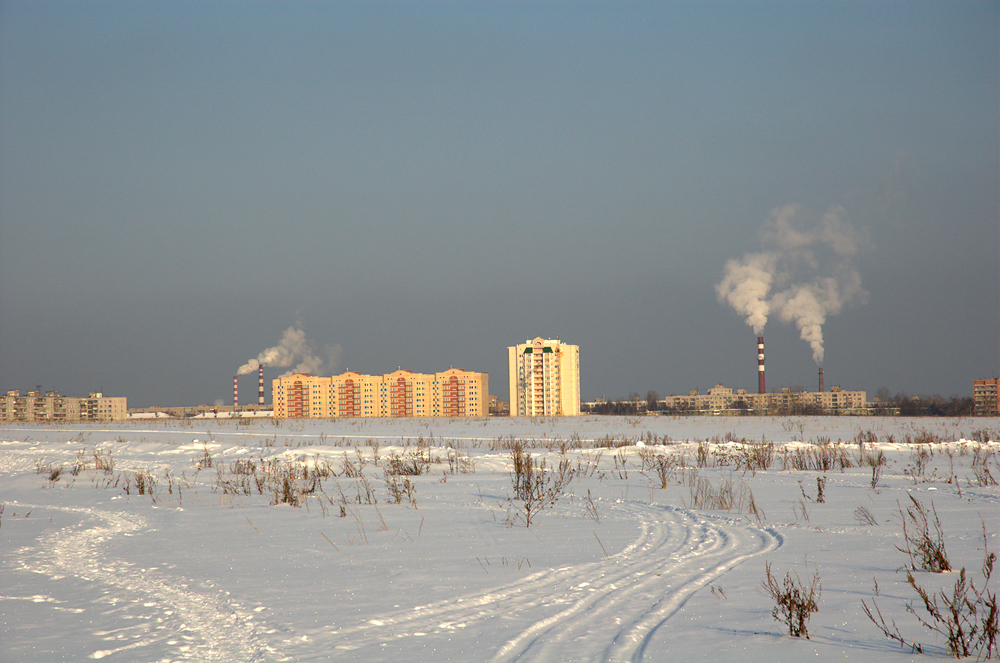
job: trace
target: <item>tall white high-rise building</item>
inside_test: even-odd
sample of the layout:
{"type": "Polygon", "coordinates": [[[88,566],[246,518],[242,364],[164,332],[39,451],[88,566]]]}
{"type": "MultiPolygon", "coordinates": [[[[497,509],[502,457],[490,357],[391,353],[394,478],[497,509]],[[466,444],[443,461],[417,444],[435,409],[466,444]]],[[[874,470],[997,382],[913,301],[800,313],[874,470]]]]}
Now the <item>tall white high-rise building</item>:
{"type": "Polygon", "coordinates": [[[510,416],[577,416],[581,411],[579,356],[579,346],[562,343],[558,340],[546,340],[539,337],[508,348],[510,416]]]}

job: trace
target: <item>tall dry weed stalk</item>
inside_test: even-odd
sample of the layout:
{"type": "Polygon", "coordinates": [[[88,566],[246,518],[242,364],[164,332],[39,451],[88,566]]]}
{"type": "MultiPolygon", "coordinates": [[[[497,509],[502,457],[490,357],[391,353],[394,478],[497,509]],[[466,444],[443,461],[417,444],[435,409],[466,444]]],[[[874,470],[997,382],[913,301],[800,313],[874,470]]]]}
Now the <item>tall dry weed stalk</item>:
{"type": "Polygon", "coordinates": [[[903,546],[896,546],[897,550],[907,555],[911,570],[922,570],[939,573],[951,570],[951,565],[947,555],[940,521],[932,501],[930,511],[912,495],[908,495],[911,503],[905,509],[897,502],[904,541],[903,546]],[[933,525],[934,533],[930,532],[933,525]]]}
{"type": "Polygon", "coordinates": [[[525,449],[522,443],[517,442],[511,451],[512,465],[512,483],[516,500],[520,502],[517,514],[526,527],[531,527],[540,512],[556,503],[561,497],[565,489],[576,475],[570,461],[564,457],[554,468],[548,468],[544,459],[536,460],[525,449]]]}
{"type": "MultiPolygon", "coordinates": [[[[943,589],[935,593],[919,585],[913,572],[908,569],[906,577],[907,583],[920,599],[919,608],[914,601],[906,603],[906,611],[914,616],[922,627],[941,635],[947,643],[951,655],[957,658],[975,657],[979,660],[1000,657],[1000,609],[995,592],[989,591],[988,585],[998,556],[988,550],[988,540],[984,523],[982,533],[984,548],[984,556],[981,569],[982,580],[978,587],[962,567],[950,592],[943,589]]],[[[887,622],[874,598],[870,605],[862,600],[864,613],[884,635],[917,653],[924,653],[924,645],[914,640],[906,640],[894,621],[887,622]]]]}
{"type": "Polygon", "coordinates": [[[818,611],[818,603],[821,592],[819,572],[815,572],[809,585],[804,584],[798,574],[788,572],[781,583],[772,575],[771,562],[765,564],[766,576],[761,585],[761,592],[776,603],[771,613],[775,620],[782,622],[787,626],[789,635],[793,637],[804,637],[809,639],[807,624],[812,614],[818,611]]]}

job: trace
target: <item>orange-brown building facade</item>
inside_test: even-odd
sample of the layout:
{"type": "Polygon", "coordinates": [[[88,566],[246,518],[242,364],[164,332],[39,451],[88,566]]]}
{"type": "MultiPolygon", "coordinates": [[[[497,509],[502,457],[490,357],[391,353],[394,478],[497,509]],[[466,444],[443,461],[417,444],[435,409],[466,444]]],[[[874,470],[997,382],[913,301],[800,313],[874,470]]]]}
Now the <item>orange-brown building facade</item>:
{"type": "Polygon", "coordinates": [[[321,377],[298,373],[273,380],[274,416],[280,418],[410,417],[476,417],[488,415],[488,375],[453,368],[441,373],[421,374],[402,369],[382,376],[372,376],[350,371],[331,377],[321,377]]]}

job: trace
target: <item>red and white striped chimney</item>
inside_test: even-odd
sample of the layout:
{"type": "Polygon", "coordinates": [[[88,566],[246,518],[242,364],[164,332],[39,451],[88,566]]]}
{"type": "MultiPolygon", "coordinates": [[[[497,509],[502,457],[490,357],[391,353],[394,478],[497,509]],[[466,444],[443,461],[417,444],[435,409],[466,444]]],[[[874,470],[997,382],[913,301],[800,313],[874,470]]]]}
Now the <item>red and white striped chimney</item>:
{"type": "Polygon", "coordinates": [[[234,375],[234,388],[233,390],[234,394],[233,398],[234,404],[234,408],[238,408],[239,404],[238,391],[238,377],[234,375]]]}
{"type": "Polygon", "coordinates": [[[764,346],[764,340],[762,336],[757,337],[758,349],[758,385],[759,393],[762,394],[766,393],[765,384],[764,346]]]}
{"type": "Polygon", "coordinates": [[[261,407],[265,404],[264,389],[264,376],[263,367],[262,363],[259,367],[258,376],[259,380],[258,395],[258,402],[261,407]]]}

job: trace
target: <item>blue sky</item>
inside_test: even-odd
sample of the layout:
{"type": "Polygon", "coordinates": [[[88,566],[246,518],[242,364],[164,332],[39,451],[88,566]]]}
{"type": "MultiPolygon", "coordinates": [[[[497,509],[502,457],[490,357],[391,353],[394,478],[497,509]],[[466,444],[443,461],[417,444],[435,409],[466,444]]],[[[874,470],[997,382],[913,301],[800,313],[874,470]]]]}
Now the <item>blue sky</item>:
{"type": "MultiPolygon", "coordinates": [[[[377,375],[401,367],[428,373],[456,366],[490,373],[491,391],[506,399],[506,347],[540,334],[580,345],[583,398],[706,389],[718,382],[753,390],[756,385],[756,337],[742,317],[715,296],[726,262],[762,249],[760,230],[778,209],[797,204],[796,225],[807,232],[832,208],[866,239],[851,264],[868,293],[823,322],[825,384],[857,389],[971,395],[971,380],[1000,375],[998,197],[1000,177],[1000,5],[994,2],[711,2],[633,3],[497,2],[305,3],[14,2],[0,4],[0,388],[27,390],[38,384],[73,396],[100,388],[137,406],[229,402],[234,371],[296,326],[320,355],[339,345],[324,373],[353,369],[377,375]]],[[[816,385],[816,363],[795,326],[772,316],[765,329],[769,388],[816,385]]]]}

